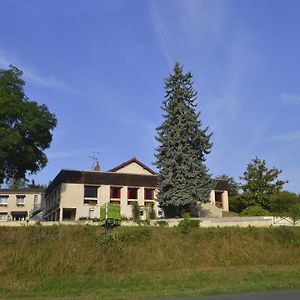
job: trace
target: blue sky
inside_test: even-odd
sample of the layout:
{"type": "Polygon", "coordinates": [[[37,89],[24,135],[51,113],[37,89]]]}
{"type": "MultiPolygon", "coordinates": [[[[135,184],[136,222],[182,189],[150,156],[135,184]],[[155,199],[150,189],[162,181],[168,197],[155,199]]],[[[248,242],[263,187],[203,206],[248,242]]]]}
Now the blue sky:
{"type": "Polygon", "coordinates": [[[102,169],[106,170],[134,156],[150,166],[154,161],[156,128],[162,121],[160,105],[163,99],[164,78],[171,72],[172,66],[176,60],[182,63],[185,71],[191,71],[194,76],[194,87],[198,92],[198,105],[204,125],[208,125],[213,132],[213,150],[207,158],[207,165],[213,175],[225,173],[238,178],[244,171],[248,162],[256,156],[265,159],[269,167],[275,166],[283,170],[282,178],[290,180],[285,189],[300,193],[300,34],[300,1],[268,0],[241,1],[219,0],[195,1],[191,0],[131,1],[30,0],[26,1],[0,0],[0,67],[5,68],[12,63],[23,70],[26,83],[26,93],[30,99],[46,104],[58,119],[58,125],[54,132],[51,148],[47,150],[49,161],[48,166],[34,177],[38,183],[47,183],[62,169],[90,169],[93,161],[88,157],[95,151],[102,169]]]}

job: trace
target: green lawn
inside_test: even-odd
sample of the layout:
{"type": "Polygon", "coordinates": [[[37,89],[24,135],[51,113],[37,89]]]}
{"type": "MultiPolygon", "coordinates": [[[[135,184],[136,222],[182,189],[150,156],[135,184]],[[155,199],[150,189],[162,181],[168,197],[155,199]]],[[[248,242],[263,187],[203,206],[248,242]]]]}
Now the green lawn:
{"type": "Polygon", "coordinates": [[[149,299],[176,296],[192,296],[281,289],[300,288],[300,228],[223,228],[195,229],[187,234],[182,234],[175,228],[118,228],[106,236],[101,228],[90,226],[65,226],[41,227],[15,228],[0,227],[0,299],[149,299]]]}

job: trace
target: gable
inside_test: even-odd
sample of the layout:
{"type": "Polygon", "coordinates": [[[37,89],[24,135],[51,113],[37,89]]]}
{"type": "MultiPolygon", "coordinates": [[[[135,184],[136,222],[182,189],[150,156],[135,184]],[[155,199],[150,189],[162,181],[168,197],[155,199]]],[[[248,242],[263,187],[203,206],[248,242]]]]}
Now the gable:
{"type": "Polygon", "coordinates": [[[147,170],[137,163],[136,162],[132,162],[125,166],[124,166],[114,172],[121,173],[128,173],[135,174],[150,175],[154,175],[148,170],[147,170]]]}
{"type": "Polygon", "coordinates": [[[136,158],[134,156],[133,158],[110,170],[107,172],[111,172],[124,173],[131,174],[150,175],[156,175],[156,173],[151,169],[136,158]]]}

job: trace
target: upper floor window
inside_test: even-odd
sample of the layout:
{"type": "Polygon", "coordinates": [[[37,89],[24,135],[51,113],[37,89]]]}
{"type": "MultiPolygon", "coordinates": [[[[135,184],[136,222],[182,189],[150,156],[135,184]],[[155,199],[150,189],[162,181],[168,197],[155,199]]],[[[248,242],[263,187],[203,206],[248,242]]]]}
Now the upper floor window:
{"type": "Polygon", "coordinates": [[[25,203],[25,195],[17,195],[16,198],[16,204],[19,205],[24,205],[25,203]]]}
{"type": "Polygon", "coordinates": [[[132,187],[128,187],[128,199],[138,199],[138,190],[139,188],[132,187]]]}
{"type": "Polygon", "coordinates": [[[7,205],[8,203],[8,197],[10,196],[6,195],[1,195],[0,198],[0,205],[7,205]]]}
{"type": "Polygon", "coordinates": [[[87,198],[98,198],[98,187],[96,186],[84,186],[84,197],[87,198]]]}
{"type": "Polygon", "coordinates": [[[119,199],[121,198],[121,187],[117,187],[111,186],[110,189],[110,198],[119,199]]]}
{"type": "Polygon", "coordinates": [[[144,191],[144,199],[147,200],[154,200],[154,193],[155,189],[153,188],[145,188],[144,191]]]}

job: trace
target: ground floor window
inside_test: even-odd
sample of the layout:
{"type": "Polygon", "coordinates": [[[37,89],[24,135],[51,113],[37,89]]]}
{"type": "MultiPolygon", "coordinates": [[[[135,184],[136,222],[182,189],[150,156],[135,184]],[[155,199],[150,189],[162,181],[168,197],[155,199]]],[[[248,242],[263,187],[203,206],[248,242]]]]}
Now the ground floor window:
{"type": "Polygon", "coordinates": [[[97,205],[98,202],[97,199],[84,199],[84,204],[93,205],[97,205]]]}
{"type": "Polygon", "coordinates": [[[26,219],[28,215],[27,211],[13,211],[11,212],[12,220],[17,221],[21,221],[26,220],[26,219]]]}
{"type": "Polygon", "coordinates": [[[0,212],[0,221],[7,221],[7,212],[0,212]]]}
{"type": "Polygon", "coordinates": [[[76,214],[76,208],[63,208],[63,220],[75,220],[76,214]]]}

